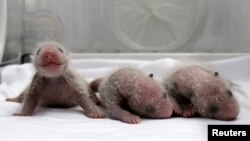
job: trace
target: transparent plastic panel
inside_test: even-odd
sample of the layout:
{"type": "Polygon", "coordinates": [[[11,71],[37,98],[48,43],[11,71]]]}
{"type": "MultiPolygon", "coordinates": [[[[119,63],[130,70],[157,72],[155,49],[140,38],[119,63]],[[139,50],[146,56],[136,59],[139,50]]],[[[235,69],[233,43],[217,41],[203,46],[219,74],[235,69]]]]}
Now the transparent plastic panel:
{"type": "Polygon", "coordinates": [[[2,62],[3,54],[5,46],[6,35],[7,21],[7,7],[6,0],[0,0],[0,63],[2,62]]]}
{"type": "Polygon", "coordinates": [[[134,49],[140,50],[169,51],[181,47],[189,41],[196,38],[193,37],[199,32],[203,31],[198,27],[203,26],[205,18],[205,4],[204,0],[109,0],[103,4],[106,8],[108,24],[111,26],[112,30],[118,38],[120,40],[128,47],[134,49]]]}
{"type": "Polygon", "coordinates": [[[6,46],[5,50],[7,50],[6,54],[9,54],[18,48],[21,54],[28,53],[35,47],[36,43],[47,40],[54,40],[63,44],[73,53],[171,53],[250,53],[250,14],[250,1],[246,0],[170,0],[69,0],[18,0],[14,1],[10,0],[8,3],[8,24],[6,46]]]}

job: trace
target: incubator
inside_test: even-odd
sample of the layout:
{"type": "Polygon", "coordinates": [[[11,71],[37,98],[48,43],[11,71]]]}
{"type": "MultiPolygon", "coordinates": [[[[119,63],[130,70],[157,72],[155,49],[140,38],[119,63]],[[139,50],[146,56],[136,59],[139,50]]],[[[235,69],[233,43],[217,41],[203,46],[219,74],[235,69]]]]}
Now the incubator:
{"type": "MultiPolygon", "coordinates": [[[[248,29],[250,29],[249,6],[250,1],[242,0],[223,0],[219,1],[215,0],[94,0],[44,0],[40,1],[28,0],[19,0],[19,2],[8,1],[8,27],[5,47],[4,62],[30,53],[34,46],[39,42],[47,40],[54,40],[63,44],[73,53],[78,57],[94,57],[119,55],[124,56],[124,54],[130,56],[136,54],[135,57],[144,55],[148,58],[147,53],[155,56],[164,54],[168,56],[177,57],[183,54],[190,56],[195,55],[201,56],[214,55],[218,57],[231,55],[238,56],[250,52],[249,44],[250,33],[248,29]],[[19,50],[14,53],[14,49],[19,50]]],[[[5,20],[1,20],[2,24],[5,20]]]]}

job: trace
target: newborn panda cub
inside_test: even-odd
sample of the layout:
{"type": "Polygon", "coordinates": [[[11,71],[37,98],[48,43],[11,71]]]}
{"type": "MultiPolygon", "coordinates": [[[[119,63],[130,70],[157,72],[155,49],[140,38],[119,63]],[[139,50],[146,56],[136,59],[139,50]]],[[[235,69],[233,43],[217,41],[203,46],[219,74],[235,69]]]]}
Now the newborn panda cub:
{"type": "Polygon", "coordinates": [[[239,106],[237,101],[234,97],[231,91],[225,83],[219,77],[218,71],[214,73],[195,65],[184,67],[178,69],[165,77],[163,83],[166,90],[174,104],[174,112],[181,115],[185,117],[191,117],[198,114],[204,117],[217,119],[222,120],[233,120],[238,116],[239,112],[239,106]]]}
{"type": "Polygon", "coordinates": [[[140,122],[140,116],[148,118],[154,118],[158,119],[163,118],[168,118],[172,115],[173,107],[168,98],[163,91],[159,84],[152,78],[152,74],[149,76],[145,74],[139,70],[134,68],[126,67],[128,68],[121,68],[115,71],[102,79],[97,79],[92,81],[90,85],[94,91],[99,91],[100,99],[102,103],[106,108],[107,112],[111,118],[116,119],[122,121],[126,123],[135,124],[140,122]]]}
{"type": "Polygon", "coordinates": [[[17,113],[13,115],[20,116],[30,116],[34,113],[35,109],[38,104],[43,106],[50,107],[64,107],[62,108],[72,107],[77,105],[81,106],[84,110],[87,117],[94,118],[101,118],[105,115],[99,112],[98,112],[93,101],[90,98],[91,94],[93,95],[94,93],[90,91],[90,89],[87,83],[84,79],[80,79],[76,72],[68,66],[69,61],[68,57],[68,53],[63,49],[61,45],[55,42],[45,42],[40,44],[37,50],[34,51],[34,58],[33,63],[37,72],[35,74],[31,83],[18,97],[6,100],[9,101],[22,102],[24,99],[24,104],[21,113],[17,113]]]}

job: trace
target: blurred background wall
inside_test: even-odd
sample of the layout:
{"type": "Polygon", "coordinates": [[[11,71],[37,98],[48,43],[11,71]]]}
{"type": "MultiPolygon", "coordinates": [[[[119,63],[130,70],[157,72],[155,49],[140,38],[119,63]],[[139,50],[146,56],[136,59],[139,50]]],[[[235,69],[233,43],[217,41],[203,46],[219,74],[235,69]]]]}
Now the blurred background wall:
{"type": "Polygon", "coordinates": [[[37,42],[48,40],[55,40],[60,42],[66,46],[71,52],[84,53],[101,53],[110,52],[114,53],[133,52],[202,52],[242,53],[250,52],[250,0],[7,0],[8,15],[7,26],[7,35],[5,51],[3,60],[6,61],[14,58],[21,54],[30,52],[37,42]]]}

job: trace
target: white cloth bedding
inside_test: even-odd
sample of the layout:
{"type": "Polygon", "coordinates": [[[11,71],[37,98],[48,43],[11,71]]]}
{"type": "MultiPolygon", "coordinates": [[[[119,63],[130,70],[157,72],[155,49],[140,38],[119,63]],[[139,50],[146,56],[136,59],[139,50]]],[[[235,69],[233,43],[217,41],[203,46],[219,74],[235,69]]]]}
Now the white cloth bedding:
{"type": "MultiPolygon", "coordinates": [[[[208,63],[213,69],[217,71],[223,76],[229,79],[237,85],[233,91],[240,104],[240,113],[237,119],[233,121],[223,121],[201,118],[186,118],[176,117],[168,119],[159,120],[147,119],[143,119],[141,123],[136,125],[125,124],[125,123],[107,118],[101,119],[89,119],[82,113],[82,109],[78,107],[68,109],[42,108],[38,108],[33,117],[19,117],[11,116],[11,114],[20,110],[21,104],[9,102],[5,102],[5,98],[10,97],[14,97],[20,93],[29,83],[34,73],[34,69],[31,64],[17,65],[12,65],[1,69],[0,99],[0,140],[17,141],[27,141],[31,140],[42,141],[58,141],[56,140],[65,141],[82,141],[86,140],[91,141],[103,140],[116,141],[133,141],[131,140],[140,141],[161,141],[169,140],[174,141],[202,141],[207,140],[207,124],[250,124],[249,115],[250,117],[250,96],[249,92],[250,88],[250,57],[241,57],[217,61],[208,63]]],[[[179,61],[168,58],[152,61],[132,60],[86,59],[73,60],[72,65],[89,81],[106,73],[111,69],[117,66],[130,65],[137,66],[147,73],[153,73],[155,78],[160,80],[165,73],[179,61]]]]}

